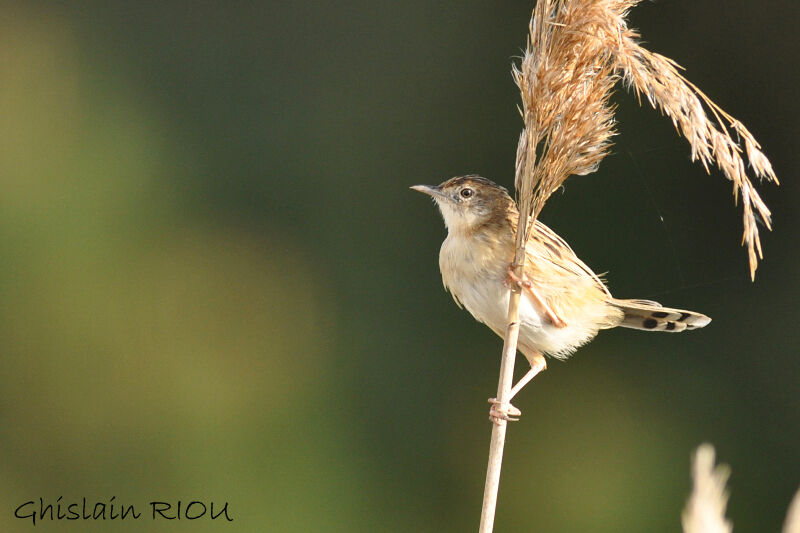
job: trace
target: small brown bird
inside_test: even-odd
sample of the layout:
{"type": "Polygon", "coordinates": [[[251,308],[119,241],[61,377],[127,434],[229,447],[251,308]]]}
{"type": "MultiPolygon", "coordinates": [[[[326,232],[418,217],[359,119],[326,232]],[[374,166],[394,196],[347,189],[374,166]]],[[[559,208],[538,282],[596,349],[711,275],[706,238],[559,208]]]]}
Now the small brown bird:
{"type": "MultiPolygon", "coordinates": [[[[579,259],[567,243],[548,227],[537,221],[526,247],[526,259],[523,278],[517,278],[510,267],[514,256],[518,214],[517,206],[506,189],[482,177],[472,175],[452,178],[437,186],[417,185],[410,188],[431,196],[440,208],[448,233],[441,247],[439,262],[444,285],[459,306],[467,309],[475,319],[485,324],[501,337],[506,333],[510,284],[517,283],[523,290],[520,305],[520,326],[518,347],[532,367],[511,390],[511,398],[546,366],[544,355],[564,359],[595,337],[599,330],[620,326],[639,330],[676,332],[704,327],[712,320],[701,313],[662,307],[659,303],[646,300],[623,300],[614,298],[598,275],[579,259]]],[[[493,404],[490,417],[511,420],[521,412],[512,406],[502,411],[495,399],[489,400],[493,404]]]]}

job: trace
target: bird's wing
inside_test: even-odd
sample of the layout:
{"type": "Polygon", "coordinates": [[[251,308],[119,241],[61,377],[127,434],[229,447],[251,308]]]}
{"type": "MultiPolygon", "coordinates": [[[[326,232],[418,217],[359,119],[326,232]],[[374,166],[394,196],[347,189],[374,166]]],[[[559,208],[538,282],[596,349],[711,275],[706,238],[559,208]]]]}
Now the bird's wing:
{"type": "Polygon", "coordinates": [[[545,264],[551,267],[549,271],[562,274],[559,278],[566,277],[568,282],[569,278],[590,279],[602,292],[611,297],[610,292],[600,277],[576,255],[568,243],[540,221],[536,220],[534,229],[526,247],[526,264],[537,265],[539,269],[544,269],[545,264]]]}

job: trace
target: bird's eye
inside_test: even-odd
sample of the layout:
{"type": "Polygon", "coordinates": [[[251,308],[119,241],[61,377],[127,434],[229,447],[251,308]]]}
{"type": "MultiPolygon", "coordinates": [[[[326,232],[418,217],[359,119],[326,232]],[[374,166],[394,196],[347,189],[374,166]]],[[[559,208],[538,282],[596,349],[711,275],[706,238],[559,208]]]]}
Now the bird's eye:
{"type": "Polygon", "coordinates": [[[474,192],[471,188],[465,188],[460,191],[460,195],[464,198],[469,198],[473,196],[474,192]]]}

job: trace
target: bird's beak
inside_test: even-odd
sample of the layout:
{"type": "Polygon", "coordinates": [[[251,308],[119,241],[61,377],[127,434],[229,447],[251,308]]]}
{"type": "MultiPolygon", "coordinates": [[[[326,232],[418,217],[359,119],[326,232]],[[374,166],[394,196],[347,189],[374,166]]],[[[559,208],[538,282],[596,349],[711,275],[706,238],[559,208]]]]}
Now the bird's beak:
{"type": "Polygon", "coordinates": [[[409,187],[414,190],[431,196],[435,199],[440,198],[444,198],[446,197],[438,186],[420,185],[417,185],[409,187]]]}

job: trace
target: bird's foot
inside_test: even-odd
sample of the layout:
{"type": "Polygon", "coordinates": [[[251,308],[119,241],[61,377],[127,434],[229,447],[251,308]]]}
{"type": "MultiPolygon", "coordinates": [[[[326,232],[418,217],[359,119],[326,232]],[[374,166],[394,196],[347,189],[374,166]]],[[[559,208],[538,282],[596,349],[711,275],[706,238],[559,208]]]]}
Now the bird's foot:
{"type": "Polygon", "coordinates": [[[514,271],[514,263],[509,265],[504,283],[509,288],[515,284],[527,292],[544,313],[554,326],[558,328],[563,328],[568,325],[561,317],[548,306],[546,302],[535,290],[531,282],[523,277],[521,279],[514,271]]]}
{"type": "Polygon", "coordinates": [[[521,415],[521,411],[509,403],[502,404],[500,401],[495,398],[489,398],[488,401],[492,406],[489,412],[489,417],[492,422],[499,425],[501,421],[506,421],[506,422],[519,420],[519,416],[521,415]]]}
{"type": "Polygon", "coordinates": [[[531,289],[532,287],[531,282],[518,276],[514,271],[514,263],[510,263],[508,267],[507,272],[507,276],[504,280],[504,285],[509,288],[516,285],[524,289],[531,289]]]}

